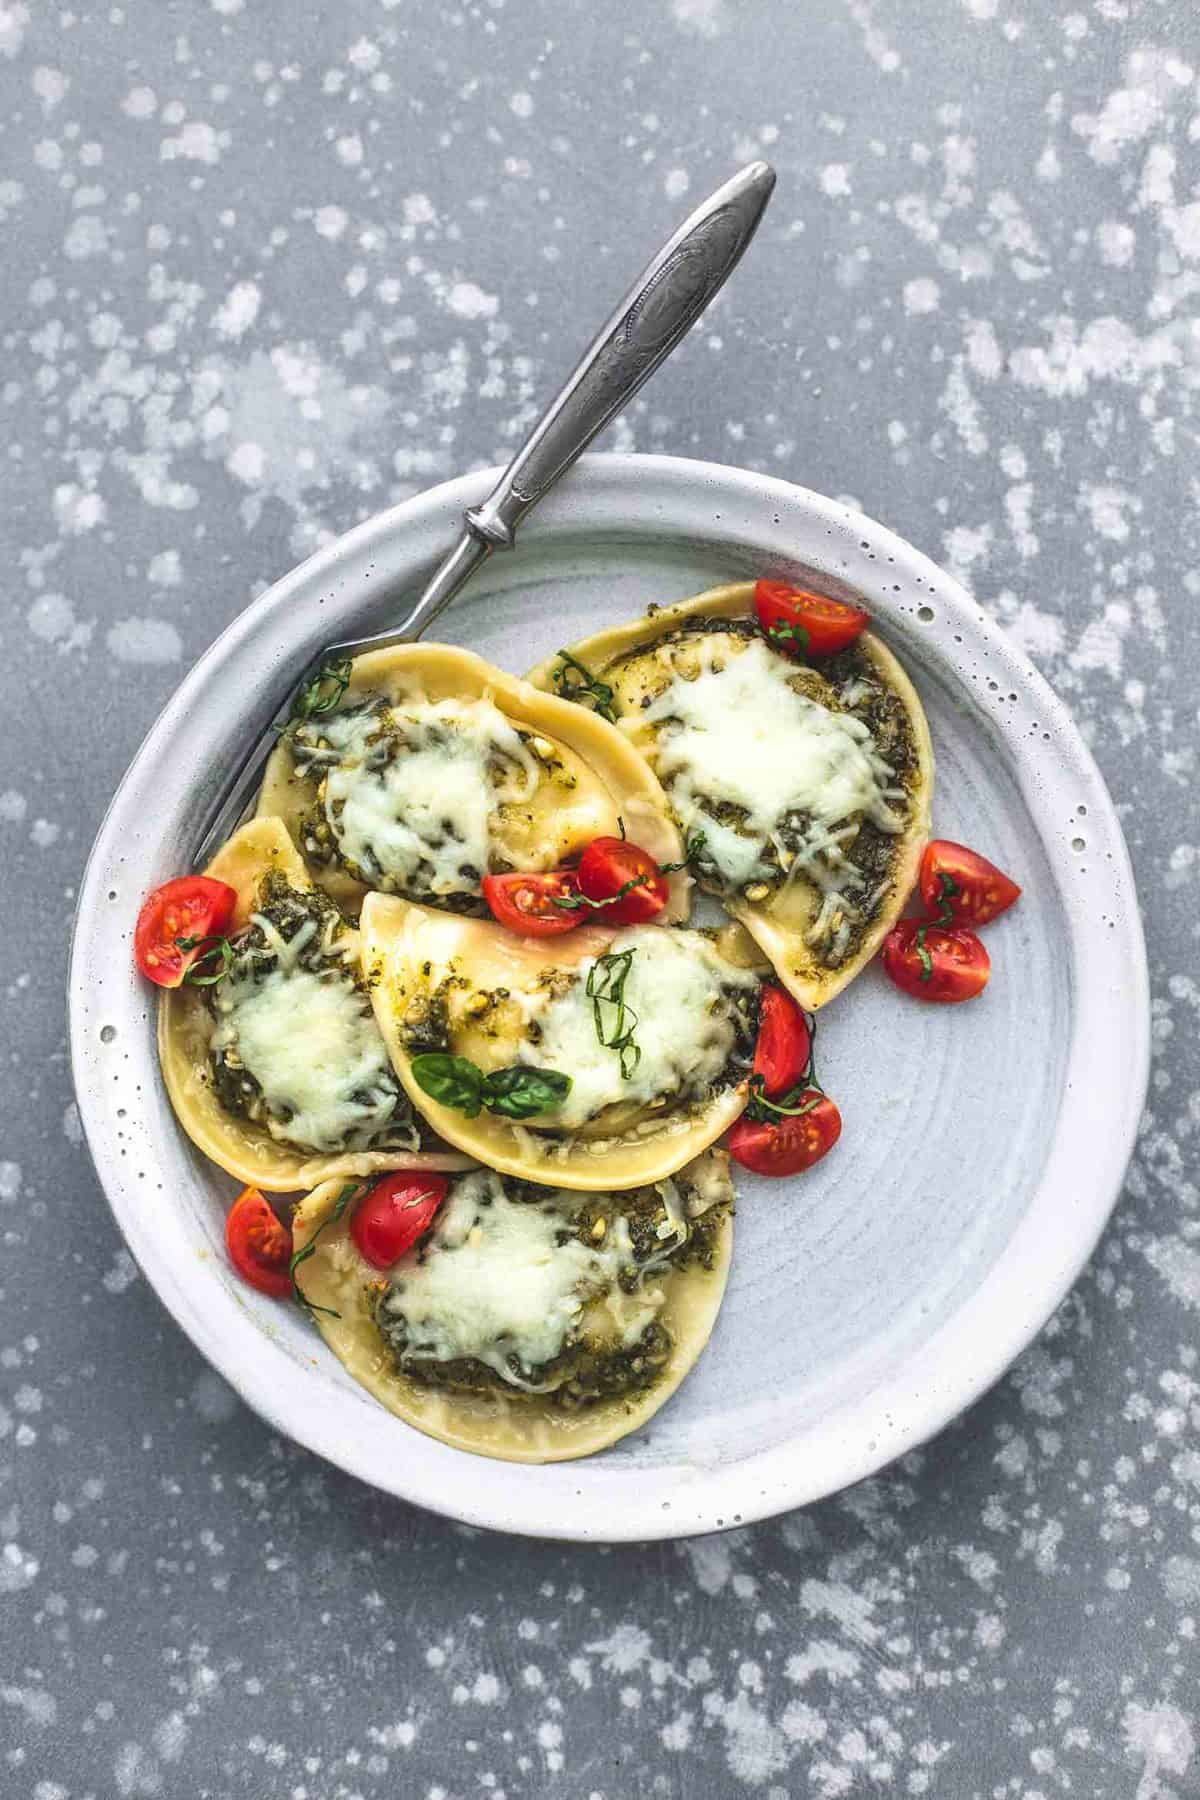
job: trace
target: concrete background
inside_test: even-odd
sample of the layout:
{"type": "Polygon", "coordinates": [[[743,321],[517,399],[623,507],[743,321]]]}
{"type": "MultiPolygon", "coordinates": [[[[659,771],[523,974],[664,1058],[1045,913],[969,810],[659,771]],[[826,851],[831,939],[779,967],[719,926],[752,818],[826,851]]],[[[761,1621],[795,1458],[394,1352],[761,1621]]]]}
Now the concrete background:
{"type": "Polygon", "coordinates": [[[1140,0],[650,0],[484,0],[437,9],[404,0],[132,0],[126,5],[0,0],[0,170],[5,709],[0,794],[5,1099],[0,1147],[0,1791],[16,1800],[152,1795],[280,1800],[785,1796],[1179,1800],[1199,1794],[1200,1445],[1197,986],[1197,384],[1200,373],[1200,21],[1193,6],[1140,0]],[[855,500],[963,576],[1072,704],[1120,803],[1141,885],[1152,963],[1157,1053],[1149,1110],[1125,1197],[1092,1265],[1052,1325],[1002,1385],[928,1449],[838,1500],[759,1528],[644,1552],[558,1549],[471,1533],[385,1500],[269,1435],[176,1331],[120,1244],[81,1144],[66,1062],[62,992],[74,888],[106,799],[149,723],[190,662],[253,594],[315,546],[391,500],[509,453],[585,334],[674,219],[745,157],[776,161],[781,187],[753,253],[703,326],[606,441],[746,464],[855,500]]]}

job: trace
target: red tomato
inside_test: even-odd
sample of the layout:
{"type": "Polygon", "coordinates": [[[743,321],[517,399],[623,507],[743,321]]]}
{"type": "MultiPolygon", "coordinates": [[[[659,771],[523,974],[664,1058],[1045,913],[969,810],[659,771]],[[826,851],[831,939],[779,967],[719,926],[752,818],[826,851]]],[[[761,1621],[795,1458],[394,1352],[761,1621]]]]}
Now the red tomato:
{"type": "Polygon", "coordinates": [[[767,985],[762,992],[758,1032],[752,1072],[761,1078],[763,1091],[769,1098],[784,1093],[799,1082],[809,1064],[811,1044],[811,1030],[804,1012],[786,991],[776,985],[767,985]]]}
{"type": "Polygon", "coordinates": [[[990,922],[1011,906],[1021,894],[1021,888],[989,861],[970,849],[949,840],[933,840],[925,848],[920,867],[920,892],[930,916],[942,918],[947,911],[955,921],[979,927],[990,922]]]}
{"type": "Polygon", "coordinates": [[[836,1104],[819,1090],[808,1089],[798,1097],[797,1106],[812,1102],[810,1111],[760,1121],[742,1117],[732,1129],[728,1141],[729,1154],[743,1166],[755,1173],[768,1176],[785,1176],[803,1171],[822,1159],[835,1145],[841,1133],[841,1116],[836,1104]]]}
{"type": "Polygon", "coordinates": [[[228,1254],[239,1274],[254,1288],[273,1297],[286,1297],[293,1291],[290,1270],[292,1244],[291,1231],[281,1223],[260,1191],[248,1186],[239,1195],[227,1217],[225,1231],[228,1254]]]}
{"type": "Polygon", "coordinates": [[[666,907],[669,896],[668,883],[654,858],[639,846],[621,838],[599,837],[590,842],[584,851],[578,868],[578,886],[587,898],[597,901],[608,901],[630,882],[636,882],[621,898],[606,906],[596,915],[598,922],[615,925],[628,925],[652,921],[666,907]]]}
{"type": "Polygon", "coordinates": [[[364,1259],[377,1268],[388,1269],[406,1253],[427,1230],[448,1192],[449,1182],[445,1175],[426,1171],[404,1170],[388,1176],[375,1183],[355,1208],[349,1228],[352,1239],[364,1259]]]}
{"type": "Polygon", "coordinates": [[[134,958],[141,973],[160,986],[174,988],[180,986],[188,969],[202,952],[201,945],[182,951],[177,939],[202,939],[222,935],[231,920],[237,899],[236,891],[225,883],[202,876],[186,876],[165,883],[148,895],[139,912],[134,933],[134,958]]]}
{"type": "Polygon", "coordinates": [[[981,992],[990,978],[990,960],[984,945],[974,933],[964,928],[946,929],[911,917],[900,921],[885,938],[882,954],[884,970],[898,987],[922,1000],[940,1003],[957,1003],[971,999],[981,992]],[[918,933],[925,934],[918,943],[918,933]]]}
{"type": "Polygon", "coordinates": [[[579,925],[588,909],[559,907],[554,903],[556,898],[574,898],[579,892],[575,871],[557,870],[542,874],[516,872],[483,878],[482,887],[484,897],[495,919],[511,931],[530,937],[548,937],[566,932],[579,925]]]}
{"type": "Polygon", "coordinates": [[[855,640],[869,624],[869,614],[864,610],[822,595],[792,588],[786,583],[761,579],[756,583],[754,599],[756,613],[763,632],[772,646],[784,653],[803,658],[827,656],[843,649],[855,640]]]}

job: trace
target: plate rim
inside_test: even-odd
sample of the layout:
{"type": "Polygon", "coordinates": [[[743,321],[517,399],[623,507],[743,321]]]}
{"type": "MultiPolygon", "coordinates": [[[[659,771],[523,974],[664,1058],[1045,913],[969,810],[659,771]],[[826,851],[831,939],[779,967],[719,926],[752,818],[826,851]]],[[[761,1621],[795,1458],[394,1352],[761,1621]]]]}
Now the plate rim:
{"type": "MultiPolygon", "coordinates": [[[[418,1454],[379,1462],[333,1412],[307,1406],[293,1360],[227,1280],[207,1283],[212,1311],[196,1306],[195,1261],[182,1271],[168,1230],[119,1167],[106,1114],[89,976],[105,927],[104,900],[140,777],[232,663],[288,630],[307,594],[311,643],[346,633],[323,610],[331,582],[364,581],[397,556],[409,584],[449,544],[460,510],[483,499],[501,471],[484,469],[437,485],[363,522],[291,570],[239,613],[193,666],[148,732],[106,809],[79,886],[68,973],[71,1063],[81,1120],[101,1187],[126,1243],[161,1301],[208,1361],[272,1428],[377,1488],[465,1523],[544,1539],[619,1542],[683,1537],[755,1521],[817,1500],[864,1479],[935,1435],[991,1387],[1042,1329],[1086,1265],[1120,1195],[1149,1079],[1149,983],[1141,918],[1124,834],[1102,775],[1062,700],[961,585],[909,543],[856,509],[774,476],[682,457],[594,452],[547,499],[526,533],[626,529],[635,536],[704,540],[719,554],[778,569],[801,563],[870,596],[881,621],[916,631],[917,597],[933,599],[937,636],[943,615],[1037,708],[1038,720],[1065,756],[1077,789],[1086,792],[1089,839],[1099,830],[1111,848],[1095,871],[1113,886],[1114,921],[1102,941],[1117,970],[1110,980],[1075,984],[1064,1093],[1044,1167],[1023,1216],[978,1285],[893,1372],[817,1428],[824,1441],[813,1465],[794,1436],[730,1465],[709,1464],[663,1489],[643,1469],[604,1469],[595,1461],[528,1467],[488,1461],[485,1481],[462,1484],[417,1432],[418,1454]],[[1068,1104],[1078,1109],[1084,1084],[1108,1130],[1088,1140],[1089,1180],[1055,1226],[1054,1249],[1025,1264],[1018,1288],[997,1278],[1022,1266],[1018,1249],[1050,1181],[1068,1104]],[[1123,1052],[1119,1082],[1092,1044],[1105,1010],[1118,1009],[1123,1052]],[[987,1307],[974,1358],[958,1342],[967,1316],[987,1307]],[[911,589],[908,604],[884,591],[884,569],[911,589]],[[813,556],[815,531],[824,527],[826,557],[813,556]],[[277,1355],[287,1366],[282,1383],[272,1377],[277,1355]],[[583,1487],[571,1483],[572,1470],[589,1469],[583,1487]]],[[[1059,888],[1073,954],[1095,929],[1061,878],[1066,865],[1037,824],[1025,767],[1012,738],[1001,697],[981,686],[973,697],[1004,739],[1059,888]]],[[[146,1016],[146,1000],[128,980],[123,1018],[132,1032],[146,1016]]],[[[299,667],[306,649],[294,642],[267,662],[299,667]]],[[[341,604],[352,612],[365,597],[358,591],[341,604]]],[[[407,1429],[377,1408],[395,1432],[407,1429]]]]}

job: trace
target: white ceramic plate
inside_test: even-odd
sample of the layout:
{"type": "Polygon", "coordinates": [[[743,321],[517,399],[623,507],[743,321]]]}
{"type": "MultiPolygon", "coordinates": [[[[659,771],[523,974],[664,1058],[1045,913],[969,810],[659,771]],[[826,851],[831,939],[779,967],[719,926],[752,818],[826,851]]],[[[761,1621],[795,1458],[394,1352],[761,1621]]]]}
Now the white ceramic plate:
{"type": "Polygon", "coordinates": [[[139,900],[150,887],[185,868],[209,794],[246,735],[253,697],[272,696],[323,642],[387,625],[495,479],[483,472],[440,487],[363,525],[286,577],[235,621],[184,681],[134,761],[101,828],[82,887],[70,974],[72,1052],[81,1113],[99,1175],[129,1246],[162,1299],[199,1348],[270,1425],[378,1487],[470,1523],[540,1536],[618,1540],[680,1536],[759,1518],[818,1498],[866,1476],[937,1430],[997,1379],[1043,1324],[1089,1256],[1119,1191],[1145,1093],[1148,1056],[1148,986],[1138,910],[1121,829],[1098,771],[1060,702],[962,589],[906,543],[844,506],[756,474],[665,457],[588,457],[526,525],[516,554],[494,559],[444,618],[440,634],[518,672],[596,627],[730,579],[771,572],[861,597],[915,678],[928,710],[938,759],[936,831],[979,847],[1022,881],[1022,903],[987,933],[995,974],[983,998],[960,1009],[911,1003],[871,968],[820,1017],[820,1071],[845,1116],[842,1143],[825,1164],[790,1182],[741,1178],[733,1275],[710,1351],[649,1427],[594,1459],[538,1469],[467,1457],[398,1423],[352,1382],[296,1310],[255,1296],[225,1266],[221,1221],[234,1185],[196,1155],[175,1123],[157,1075],[150,994],[134,976],[129,942],[139,900]]]}

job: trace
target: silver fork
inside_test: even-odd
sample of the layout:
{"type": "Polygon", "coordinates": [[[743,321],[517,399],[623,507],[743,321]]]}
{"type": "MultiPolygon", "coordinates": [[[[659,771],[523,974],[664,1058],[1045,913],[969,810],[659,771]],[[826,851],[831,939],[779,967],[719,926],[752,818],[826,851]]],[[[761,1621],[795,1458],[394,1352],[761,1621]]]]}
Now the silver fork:
{"type": "Polygon", "coordinates": [[[362,639],[331,644],[312,659],[260,737],[215,799],[195,856],[203,867],[241,822],[253,801],[278,734],[293,715],[297,695],[314,692],[314,683],[328,682],[327,699],[338,693],[338,677],[326,674],[332,667],[367,651],[418,639],[492,551],[512,549],[519,523],[680,342],[727,279],[750,242],[775,185],[775,172],[767,162],[752,162],[708,197],[667,241],[608,320],[485,502],[466,512],[463,532],[397,629],[362,639]]]}

